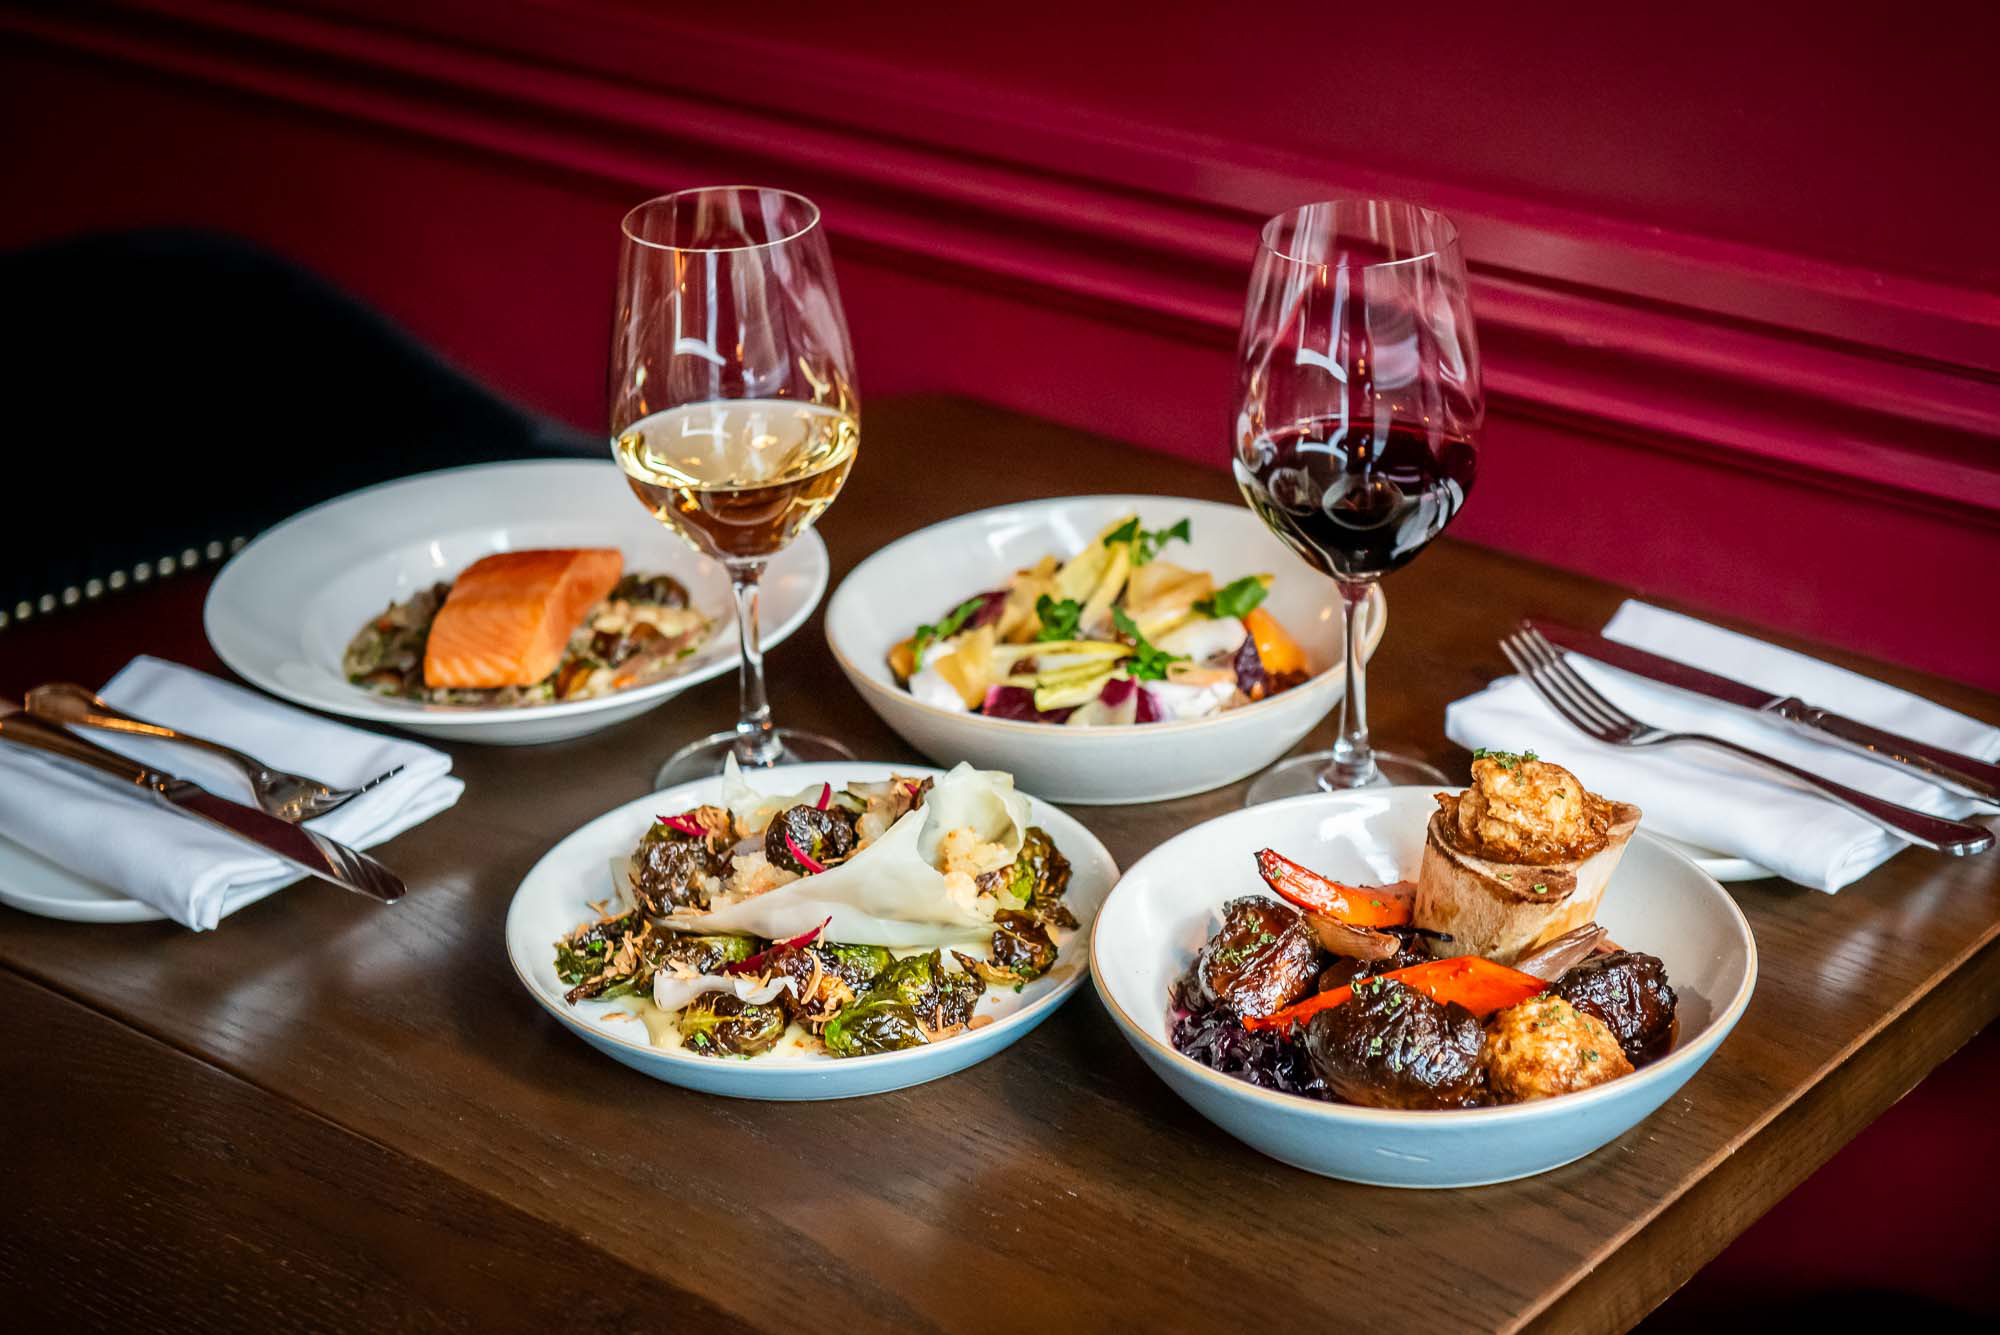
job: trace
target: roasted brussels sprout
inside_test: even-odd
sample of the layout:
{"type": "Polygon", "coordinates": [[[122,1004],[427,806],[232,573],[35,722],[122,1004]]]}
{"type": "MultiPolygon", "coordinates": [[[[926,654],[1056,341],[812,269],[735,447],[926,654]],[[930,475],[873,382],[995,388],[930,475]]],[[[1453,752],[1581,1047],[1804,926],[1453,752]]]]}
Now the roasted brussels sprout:
{"type": "Polygon", "coordinates": [[[991,984],[1018,987],[1045,974],[1057,958],[1057,948],[1044,927],[1028,913],[1005,910],[995,914],[990,958],[980,961],[954,951],[963,966],[991,984]]]}
{"type": "Polygon", "coordinates": [[[1077,922],[1062,900],[1071,878],[1071,863],[1055,846],[1047,832],[1036,825],[1026,830],[1022,848],[1011,870],[1007,893],[1029,913],[1046,926],[1075,929],[1077,922]]]}
{"type": "Polygon", "coordinates": [[[789,1022],[783,1009],[775,1004],[756,1005],[744,1001],[730,991],[705,992],[676,1015],[676,1023],[686,1049],[706,1055],[750,1057],[769,1050],[780,1040],[789,1022]]]}
{"type": "Polygon", "coordinates": [[[810,805],[800,804],[784,811],[772,819],[765,835],[764,850],[766,858],[772,865],[804,875],[814,874],[815,868],[806,864],[794,852],[794,847],[822,869],[851,855],[857,839],[848,813],[831,808],[823,810],[810,805]]]}
{"type": "Polygon", "coordinates": [[[761,958],[759,966],[770,978],[785,978],[791,986],[777,999],[791,1017],[815,1031],[854,999],[857,989],[833,968],[831,959],[814,946],[780,945],[772,946],[761,958]]]}
{"type": "Polygon", "coordinates": [[[920,1046],[967,1024],[985,985],[976,974],[945,971],[940,951],[893,960],[863,994],[847,1005],[826,1026],[821,1036],[830,1055],[848,1057],[920,1046]]]}
{"type": "Polygon", "coordinates": [[[729,934],[705,935],[669,932],[660,934],[657,963],[664,968],[682,967],[695,974],[707,974],[716,972],[725,966],[749,958],[763,948],[763,943],[756,937],[729,934]]]}
{"type": "Polygon", "coordinates": [[[660,962],[661,935],[642,912],[634,911],[581,926],[556,944],[555,967],[559,980],[572,985],[564,998],[572,1004],[586,999],[602,999],[635,994],[649,986],[660,962]]]}
{"type": "Polygon", "coordinates": [[[885,947],[870,945],[835,944],[822,942],[810,947],[820,955],[826,966],[858,993],[866,990],[872,981],[891,963],[893,958],[885,947]]]}
{"type": "Polygon", "coordinates": [[[707,909],[711,890],[730,870],[728,814],[719,808],[700,808],[673,818],[676,823],[656,822],[642,838],[631,856],[631,885],[643,911],[657,916],[681,908],[707,909]],[[676,826],[702,830],[698,836],[676,826]],[[720,829],[712,813],[720,813],[720,829]]]}

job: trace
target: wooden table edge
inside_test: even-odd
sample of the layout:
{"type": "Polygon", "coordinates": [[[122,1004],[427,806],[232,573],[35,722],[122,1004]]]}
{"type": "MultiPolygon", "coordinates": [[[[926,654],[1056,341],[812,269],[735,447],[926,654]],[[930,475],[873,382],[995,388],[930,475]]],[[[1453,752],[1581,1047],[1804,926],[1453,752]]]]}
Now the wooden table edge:
{"type": "Polygon", "coordinates": [[[1711,1157],[1690,1186],[1614,1237],[1563,1286],[1524,1313],[1508,1331],[1619,1331],[1631,1328],[1891,1106],[2000,1015],[2000,928],[1993,930],[1920,993],[1839,1054],[1820,1075],[1711,1157]],[[1741,1152],[1754,1144],[1771,1150],[1755,1165],[1741,1152]]]}

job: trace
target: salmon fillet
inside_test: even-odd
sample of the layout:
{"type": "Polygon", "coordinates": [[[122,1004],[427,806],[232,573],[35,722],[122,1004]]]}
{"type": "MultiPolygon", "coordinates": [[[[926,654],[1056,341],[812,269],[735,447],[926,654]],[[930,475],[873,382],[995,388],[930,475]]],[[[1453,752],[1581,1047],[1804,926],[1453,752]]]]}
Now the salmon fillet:
{"type": "Polygon", "coordinates": [[[490,688],[533,685],[555,671],[571,636],[590,609],[609,593],[622,575],[622,555],[617,549],[548,549],[499,553],[474,562],[457,577],[431,626],[425,650],[424,677],[427,687],[490,688]]]}

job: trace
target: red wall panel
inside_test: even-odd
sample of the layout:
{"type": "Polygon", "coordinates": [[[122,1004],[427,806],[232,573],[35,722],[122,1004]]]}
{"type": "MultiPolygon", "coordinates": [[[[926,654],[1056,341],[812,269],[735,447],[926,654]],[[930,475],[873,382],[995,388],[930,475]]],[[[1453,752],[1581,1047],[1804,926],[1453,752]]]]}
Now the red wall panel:
{"type": "MultiPolygon", "coordinates": [[[[2000,686],[2000,633],[1964,615],[1965,599],[2000,561],[1999,341],[1987,367],[1985,269],[1947,204],[1995,187],[1939,179],[1922,155],[1831,167],[1814,158],[1728,227],[1716,212],[1742,162],[1798,150],[1797,125],[1743,127],[1744,150],[1716,175],[1656,199],[1652,160],[1621,177],[1560,155],[1560,141],[1591,132],[1642,145],[1673,129],[1725,156],[1743,98],[1674,108],[1629,33],[1603,38],[1615,55],[1567,101],[1542,87],[1588,37],[1574,32],[1525,53],[1476,26],[1457,31],[1454,61],[1435,67],[1417,31],[1372,30],[1326,76],[1277,90],[1264,44],[1188,23],[1106,28],[1021,7],[1007,32],[960,28],[957,44],[886,9],[834,29],[804,11],[743,41],[822,43],[863,75],[851,100],[773,110],[778,145],[690,123],[735,112],[713,96],[623,106],[630,87],[581,81],[582,62],[631,60],[638,45],[579,21],[551,29],[536,61],[502,66],[477,49],[480,41],[526,43],[540,5],[484,6],[445,73],[372,31],[355,41],[373,63],[336,71],[311,39],[292,66],[209,33],[106,20],[103,41],[16,43],[0,60],[11,207],[0,215],[0,243],[91,227],[186,221],[239,231],[325,271],[512,397],[588,428],[598,425],[617,217],[647,192],[728,174],[796,184],[826,199],[866,395],[936,389],[958,391],[1219,464],[1236,312],[1259,200],[1216,215],[1209,194],[1311,187],[1284,173],[1232,176],[1216,161],[1337,146],[1401,172],[1425,161],[1463,174],[1457,189],[1537,189],[1565,207],[1665,213],[1672,227],[1713,227],[1722,246],[1795,240],[1802,251],[1867,252],[1883,226],[1952,246],[1899,245],[1880,276],[1897,301],[1866,327],[1830,296],[1821,311],[1783,297],[1804,328],[1777,336],[1738,316],[1692,315],[1652,293],[1588,292],[1577,275],[1642,272],[1620,222],[1532,224],[1498,206],[1487,221],[1481,309],[1496,394],[1479,490],[1456,531],[1461,536],[1988,685],[2000,686]],[[993,156],[1012,143],[947,112],[974,79],[1018,98],[1033,133],[1095,137],[1071,167],[1126,174],[1159,167],[1158,144],[1128,161],[1109,118],[1151,114],[1220,154],[1189,163],[1185,196],[1085,179],[993,156]],[[959,158],[927,158],[883,128],[818,145],[833,120],[893,122],[899,97],[946,109],[902,124],[911,134],[962,139],[959,158]],[[1827,196],[1870,174],[1902,191],[1910,213],[1828,214],[1827,196]],[[1887,330],[1908,311],[1925,355],[1842,344],[1825,330],[1887,330]],[[1452,68],[1451,79],[1396,108],[1388,69],[1452,68]],[[1455,158],[1435,141],[1481,106],[1488,124],[1455,158]],[[527,108],[474,91],[491,67],[533,97],[527,108]],[[1821,227],[1764,226],[1790,208],[1818,211],[1821,227]],[[1857,385],[1888,424],[1880,430],[1852,410],[1857,385]]],[[[1883,112],[1885,136],[1952,109],[1953,92],[1883,112]]],[[[1797,66],[1774,66],[1756,105],[1801,92],[1797,66]]],[[[744,67],[705,59],[668,73],[729,84],[744,67]]],[[[799,95],[805,75],[738,86],[743,99],[799,95]]],[[[1799,270],[1823,294],[1860,280],[1801,261],[1799,270]]],[[[1687,295],[1719,310],[1739,299],[1717,287],[1687,295]]],[[[1323,31],[1291,44],[1308,53],[1341,45],[1323,31]]],[[[311,7],[375,14],[372,0],[311,7]]],[[[1744,72],[1733,54],[1702,76],[1744,72]]],[[[566,8],[606,22],[604,4],[566,8]]],[[[446,3],[411,15],[440,24],[446,3]]]]}

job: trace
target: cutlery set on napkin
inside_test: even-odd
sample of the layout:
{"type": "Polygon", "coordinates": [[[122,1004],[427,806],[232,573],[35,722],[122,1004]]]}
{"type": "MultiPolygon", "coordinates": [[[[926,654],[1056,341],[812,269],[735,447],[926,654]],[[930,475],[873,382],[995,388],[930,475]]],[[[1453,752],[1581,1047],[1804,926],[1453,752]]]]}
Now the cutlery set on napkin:
{"type": "MultiPolygon", "coordinates": [[[[2000,730],[1908,693],[1794,652],[1641,603],[1627,602],[1600,634],[1532,619],[1502,645],[1521,672],[1447,707],[1446,734],[1466,748],[1539,752],[1588,771],[1641,806],[1653,831],[1828,893],[1852,882],[1912,842],[1964,855],[1992,847],[1992,832],[1967,820],[2000,812],[2000,730]]],[[[95,694],[70,685],[36,688],[23,708],[0,701],[0,775],[0,837],[197,930],[309,874],[388,903],[403,895],[403,882],[364,852],[455,804],[463,789],[444,752],[335,723],[173,663],[140,656],[95,694]]]]}
{"type": "Polygon", "coordinates": [[[1986,851],[1995,841],[1990,830],[1967,820],[2000,812],[2000,730],[1903,691],[1797,653],[1639,602],[1627,602],[1598,635],[1532,619],[1505,646],[1523,672],[1447,707],[1446,734],[1464,747],[1515,751],[1533,749],[1583,769],[1645,810],[1645,827],[1698,847],[1741,858],[1788,880],[1832,893],[1915,842],[1962,855],[1986,851]],[[1701,742],[1656,749],[1657,742],[1701,742]]]}
{"type": "Polygon", "coordinates": [[[126,666],[95,696],[74,687],[37,689],[27,710],[11,706],[0,717],[0,747],[0,835],[62,867],[126,895],[193,929],[211,928],[224,916],[311,873],[386,903],[402,897],[402,881],[360,850],[383,842],[453,805],[464,789],[446,754],[429,747],[337,724],[173,663],[142,656],[126,666]],[[219,745],[213,748],[158,736],[177,730],[219,745]],[[215,753],[222,747],[243,753],[251,769],[215,753]]]}

